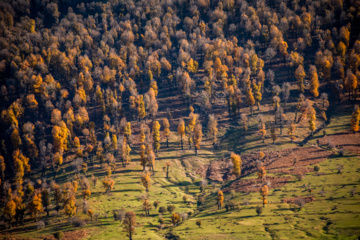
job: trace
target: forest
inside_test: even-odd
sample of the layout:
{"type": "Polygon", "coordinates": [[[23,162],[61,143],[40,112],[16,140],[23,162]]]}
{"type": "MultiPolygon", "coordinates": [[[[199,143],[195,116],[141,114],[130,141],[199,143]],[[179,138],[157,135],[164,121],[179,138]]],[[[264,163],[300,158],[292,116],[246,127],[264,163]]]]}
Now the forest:
{"type": "Polygon", "coordinates": [[[16,240],[45,239],[177,239],[211,240],[225,239],[358,239],[360,235],[360,106],[360,0],[68,0],[1,0],[0,8],[0,239],[16,240]]]}

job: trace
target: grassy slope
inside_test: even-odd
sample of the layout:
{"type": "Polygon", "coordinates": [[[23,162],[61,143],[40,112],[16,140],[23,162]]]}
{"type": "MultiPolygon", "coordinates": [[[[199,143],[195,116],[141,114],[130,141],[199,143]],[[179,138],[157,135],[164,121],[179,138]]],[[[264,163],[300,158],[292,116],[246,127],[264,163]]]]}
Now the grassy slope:
{"type": "MultiPolygon", "coordinates": [[[[89,168],[88,177],[92,174],[99,176],[99,181],[97,187],[92,189],[92,194],[89,201],[92,209],[101,215],[97,221],[89,221],[89,217],[79,213],[80,217],[88,220],[88,224],[85,228],[88,232],[88,239],[121,239],[126,238],[119,222],[114,222],[112,216],[112,210],[123,208],[136,212],[138,225],[134,239],[161,239],[170,230],[184,239],[239,239],[239,237],[249,239],[277,239],[322,238],[327,239],[332,238],[353,239],[360,234],[360,213],[358,209],[360,202],[360,194],[350,197],[349,191],[354,187],[359,190],[359,160],[357,156],[349,155],[342,157],[336,156],[320,164],[320,176],[310,173],[301,181],[295,180],[279,189],[270,189],[269,202],[261,216],[256,216],[255,208],[260,204],[259,193],[236,193],[234,201],[242,203],[246,198],[251,203],[247,206],[242,206],[240,212],[234,211],[217,210],[215,198],[217,189],[222,186],[208,187],[206,191],[208,195],[205,210],[181,224],[173,230],[170,226],[170,214],[166,213],[164,217],[166,225],[164,230],[156,231],[158,212],[154,209],[150,210],[151,217],[142,217],[142,201],[138,200],[138,196],[146,194],[140,181],[141,167],[138,163],[137,147],[133,147],[133,161],[126,169],[119,167],[117,173],[112,176],[116,184],[111,195],[105,195],[100,181],[104,176],[103,170],[89,168]],[[302,186],[309,183],[314,190],[313,194],[316,198],[315,202],[306,204],[305,208],[298,212],[292,205],[281,203],[281,199],[285,197],[307,196],[308,192],[302,186]],[[342,174],[337,174],[336,166],[340,164],[346,165],[342,174]],[[203,220],[202,228],[198,228],[195,223],[198,218],[203,220]],[[331,219],[332,223],[327,230],[323,229],[331,219]],[[324,197],[318,194],[323,188],[325,192],[324,197]]],[[[268,135],[265,145],[256,133],[256,113],[250,118],[249,133],[244,142],[241,128],[236,124],[220,128],[220,150],[212,151],[210,141],[205,141],[197,157],[185,144],[185,150],[180,150],[177,136],[172,133],[168,149],[164,144],[157,155],[156,166],[157,173],[152,179],[152,184],[149,194],[150,201],[160,200],[160,207],[173,203],[176,207],[176,212],[187,212],[196,210],[196,204],[188,205],[183,202],[182,198],[186,190],[190,200],[196,203],[196,198],[199,193],[199,188],[196,183],[200,180],[194,173],[195,168],[228,153],[232,150],[243,153],[248,152],[293,147],[297,144],[291,144],[287,136],[287,129],[279,139],[276,145],[272,145],[268,135]],[[168,160],[172,163],[170,170],[170,179],[166,179],[162,168],[168,160]]],[[[48,235],[60,230],[65,231],[74,230],[66,223],[66,219],[63,215],[59,218],[52,216],[48,221],[48,227],[43,230],[34,230],[35,222],[27,223],[27,231],[19,231],[19,236],[34,237],[48,235]]],[[[327,134],[332,134],[349,128],[343,124],[349,122],[350,107],[344,115],[334,115],[326,129],[327,134]]],[[[297,134],[299,141],[308,135],[307,124],[299,124],[297,134]]],[[[322,137],[322,130],[307,143],[313,145],[318,137],[322,137]]],[[[59,175],[59,179],[65,179],[66,174],[72,175],[68,165],[67,172],[59,175]]],[[[266,121],[272,121],[272,114],[264,115],[266,121]]],[[[78,202],[81,203],[80,189],[78,193],[78,202]]],[[[255,174],[246,178],[256,178],[255,174]]],[[[288,118],[294,118],[289,113],[288,118]]],[[[318,119],[318,126],[322,121],[318,119]]]]}

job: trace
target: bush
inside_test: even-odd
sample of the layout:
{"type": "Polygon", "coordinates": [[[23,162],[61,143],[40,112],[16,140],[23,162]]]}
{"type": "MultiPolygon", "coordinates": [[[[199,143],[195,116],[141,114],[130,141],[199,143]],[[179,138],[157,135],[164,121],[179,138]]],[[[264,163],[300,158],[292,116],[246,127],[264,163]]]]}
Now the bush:
{"type": "Polygon", "coordinates": [[[263,210],[263,208],[259,206],[256,207],[256,212],[258,215],[259,216],[262,214],[263,210]]]}
{"type": "Polygon", "coordinates": [[[317,174],[320,170],[320,167],[317,165],[314,166],[314,170],[317,174]]]}
{"type": "Polygon", "coordinates": [[[188,196],[186,195],[184,195],[183,198],[184,203],[186,203],[188,199],[188,196]]]}
{"type": "Polygon", "coordinates": [[[120,221],[120,222],[124,220],[125,216],[125,209],[120,209],[122,210],[116,209],[112,211],[114,212],[113,213],[114,221],[120,221]]]}
{"type": "Polygon", "coordinates": [[[156,200],[157,201],[154,201],[153,205],[155,208],[156,210],[160,202],[156,200]]]}
{"type": "Polygon", "coordinates": [[[161,206],[163,207],[159,207],[159,213],[162,214],[163,214],[167,211],[165,207],[161,206]]]}
{"type": "Polygon", "coordinates": [[[164,224],[164,220],[163,217],[159,217],[158,221],[161,225],[164,224]]]}
{"type": "Polygon", "coordinates": [[[235,198],[236,196],[236,191],[234,190],[230,190],[231,199],[235,198]]]}
{"type": "Polygon", "coordinates": [[[87,225],[86,224],[86,223],[84,219],[80,219],[79,217],[75,216],[74,216],[70,218],[69,217],[68,222],[75,227],[81,227],[81,228],[87,225]]]}
{"type": "Polygon", "coordinates": [[[54,235],[55,238],[59,240],[64,238],[64,233],[61,231],[57,232],[55,232],[54,235]]]}
{"type": "Polygon", "coordinates": [[[202,221],[203,220],[199,219],[197,221],[196,219],[196,224],[200,229],[201,227],[202,221]]]}
{"type": "Polygon", "coordinates": [[[338,165],[336,169],[338,170],[337,174],[341,174],[344,167],[344,165],[338,165]]]}
{"type": "Polygon", "coordinates": [[[167,210],[170,212],[168,213],[172,213],[174,211],[176,207],[173,205],[168,205],[167,208],[167,210]]]}
{"type": "Polygon", "coordinates": [[[302,198],[298,198],[293,202],[298,206],[299,210],[300,211],[305,205],[305,200],[302,198]]]}
{"type": "Polygon", "coordinates": [[[44,229],[46,225],[44,221],[43,220],[39,220],[41,221],[38,221],[36,225],[37,227],[37,229],[44,229]]]}

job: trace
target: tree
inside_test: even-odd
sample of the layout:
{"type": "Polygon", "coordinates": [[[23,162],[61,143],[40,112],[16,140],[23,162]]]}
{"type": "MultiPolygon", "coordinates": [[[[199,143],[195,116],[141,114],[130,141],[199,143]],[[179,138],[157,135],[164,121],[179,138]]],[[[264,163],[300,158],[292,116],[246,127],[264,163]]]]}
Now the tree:
{"type": "Polygon", "coordinates": [[[102,183],[106,193],[110,193],[115,183],[110,177],[105,176],[105,177],[102,183]]]}
{"type": "Polygon", "coordinates": [[[5,171],[6,167],[5,163],[4,158],[3,156],[0,156],[0,166],[1,178],[2,182],[4,182],[5,176],[5,171]]]}
{"type": "Polygon", "coordinates": [[[164,118],[163,120],[164,134],[165,138],[166,136],[166,141],[167,147],[168,149],[168,143],[170,132],[170,124],[167,118],[164,118]]]}
{"type": "Polygon", "coordinates": [[[14,128],[11,134],[10,139],[11,137],[11,142],[14,148],[15,149],[19,149],[22,144],[22,143],[19,132],[18,128],[14,128]]]}
{"type": "Polygon", "coordinates": [[[8,198],[5,206],[3,212],[3,214],[5,217],[9,222],[9,223],[11,227],[11,222],[14,217],[15,217],[16,211],[16,205],[13,199],[12,198],[11,189],[7,190],[9,191],[8,198]]]}
{"type": "Polygon", "coordinates": [[[256,103],[258,107],[258,110],[260,110],[260,102],[262,99],[261,87],[261,83],[256,84],[256,82],[257,81],[253,80],[252,85],[252,89],[254,92],[254,96],[256,103]]]}
{"type": "Polygon", "coordinates": [[[183,119],[180,119],[180,121],[178,127],[178,134],[180,135],[181,139],[181,148],[183,151],[183,138],[185,135],[185,124],[183,119]]]}
{"type": "Polygon", "coordinates": [[[355,105],[354,108],[354,112],[353,110],[352,116],[350,121],[351,125],[351,131],[352,129],[353,133],[355,133],[359,131],[360,114],[360,109],[358,105],[355,105]]]}
{"type": "Polygon", "coordinates": [[[224,198],[223,193],[221,190],[219,190],[217,195],[217,199],[218,209],[220,209],[221,211],[224,202],[224,198]]]}
{"type": "Polygon", "coordinates": [[[266,204],[268,203],[267,199],[268,193],[269,195],[269,190],[267,185],[263,185],[260,190],[260,194],[262,198],[263,203],[263,207],[265,207],[265,203],[266,204]]]}
{"type": "Polygon", "coordinates": [[[264,167],[261,163],[258,167],[258,171],[257,176],[258,174],[258,179],[262,180],[261,181],[262,183],[265,178],[267,172],[265,168],[265,165],[264,167]]]}
{"type": "Polygon", "coordinates": [[[301,65],[299,65],[295,72],[295,78],[297,79],[300,92],[303,93],[304,93],[305,89],[304,83],[304,79],[306,75],[304,69],[305,68],[301,65]]]}
{"type": "Polygon", "coordinates": [[[235,174],[237,178],[239,178],[241,174],[241,169],[242,161],[240,155],[233,153],[232,152],[230,157],[233,165],[233,174],[235,174]]]}
{"type": "Polygon", "coordinates": [[[309,74],[310,75],[309,77],[311,82],[311,86],[310,91],[314,96],[314,97],[318,97],[319,95],[318,89],[319,85],[317,70],[315,66],[314,65],[310,65],[309,74]]]}
{"type": "Polygon", "coordinates": [[[294,122],[291,122],[291,123],[288,130],[289,130],[288,134],[289,134],[292,144],[295,138],[294,133],[295,135],[296,126],[294,122]]]}
{"type": "Polygon", "coordinates": [[[128,121],[124,127],[124,135],[129,142],[130,144],[130,138],[132,134],[131,125],[130,121],[129,123],[128,121]]]}
{"type": "Polygon", "coordinates": [[[312,107],[311,107],[309,112],[308,114],[309,122],[308,120],[309,124],[309,129],[311,130],[311,134],[313,135],[313,131],[314,132],[316,128],[315,124],[316,116],[316,112],[314,108],[312,107]]]}
{"type": "Polygon", "coordinates": [[[161,127],[158,121],[154,121],[152,127],[153,143],[154,148],[156,153],[157,153],[157,152],[160,147],[160,127],[161,127]]]}
{"type": "Polygon", "coordinates": [[[275,144],[275,142],[278,136],[276,132],[276,129],[274,125],[272,125],[271,128],[270,132],[271,130],[271,137],[273,141],[273,144],[275,144]]]}
{"type": "Polygon", "coordinates": [[[47,213],[48,218],[49,216],[49,207],[51,203],[49,190],[45,188],[44,188],[41,193],[41,200],[44,207],[47,213]]]}
{"type": "Polygon", "coordinates": [[[28,205],[27,208],[29,211],[32,217],[36,219],[34,220],[37,220],[38,215],[43,212],[43,208],[42,201],[41,197],[42,197],[40,192],[35,192],[32,199],[31,200],[28,205]]]}
{"type": "Polygon", "coordinates": [[[130,240],[134,239],[131,237],[134,235],[136,226],[136,214],[134,212],[130,211],[129,211],[125,213],[125,218],[123,222],[123,231],[126,232],[126,236],[130,238],[128,239],[130,240]]]}
{"type": "Polygon", "coordinates": [[[141,144],[140,147],[140,165],[143,166],[143,171],[145,171],[145,167],[147,162],[147,158],[145,156],[145,150],[146,148],[144,144],[141,144]]]}
{"type": "Polygon", "coordinates": [[[261,122],[259,124],[259,133],[262,138],[263,142],[264,143],[265,143],[265,139],[266,133],[265,123],[261,122]]]}
{"type": "Polygon", "coordinates": [[[253,106],[255,103],[255,99],[253,95],[252,90],[249,86],[248,88],[247,86],[246,95],[247,102],[251,110],[251,116],[253,113],[253,106]]]}
{"type": "Polygon", "coordinates": [[[215,145],[216,141],[216,136],[218,132],[217,123],[217,121],[214,114],[209,114],[209,119],[208,124],[207,126],[209,135],[211,135],[213,140],[213,145],[215,145]]]}
{"type": "Polygon", "coordinates": [[[194,137],[195,151],[195,155],[197,155],[197,151],[200,149],[200,145],[202,140],[202,126],[199,122],[195,127],[194,132],[193,139],[194,137]]]}
{"type": "Polygon", "coordinates": [[[150,191],[149,190],[150,185],[151,186],[150,176],[149,171],[148,173],[147,171],[143,173],[141,179],[143,185],[146,189],[146,192],[150,191]]]}
{"type": "Polygon", "coordinates": [[[243,128],[244,133],[244,137],[246,135],[248,127],[248,119],[245,113],[242,113],[241,116],[240,120],[243,128]]]}
{"type": "Polygon", "coordinates": [[[202,220],[201,219],[197,219],[196,221],[196,225],[200,228],[201,228],[202,222],[202,220]]]}
{"type": "Polygon", "coordinates": [[[166,177],[168,180],[169,176],[169,172],[170,162],[166,162],[165,166],[166,170],[166,177]]]}
{"type": "Polygon", "coordinates": [[[145,212],[145,216],[149,216],[149,212],[151,208],[151,204],[149,200],[147,199],[145,199],[143,205],[143,209],[145,212]]]}
{"type": "Polygon", "coordinates": [[[171,223],[172,223],[175,228],[180,221],[180,217],[178,213],[173,213],[171,217],[171,223]]]}

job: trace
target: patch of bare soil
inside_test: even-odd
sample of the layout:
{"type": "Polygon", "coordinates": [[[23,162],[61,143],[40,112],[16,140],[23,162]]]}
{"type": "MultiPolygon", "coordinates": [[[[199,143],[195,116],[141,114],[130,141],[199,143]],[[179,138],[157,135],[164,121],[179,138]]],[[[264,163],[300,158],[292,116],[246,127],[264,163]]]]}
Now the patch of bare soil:
{"type": "MultiPolygon", "coordinates": [[[[307,147],[305,148],[296,148],[286,149],[279,151],[265,151],[265,156],[262,161],[266,167],[267,171],[270,173],[279,173],[290,174],[307,173],[313,170],[307,167],[307,166],[319,163],[327,159],[332,153],[332,152],[320,148],[312,147],[307,147]]],[[[212,181],[217,181],[219,182],[229,180],[234,180],[235,178],[232,173],[232,164],[230,159],[219,159],[197,169],[196,173],[205,178],[212,181]]],[[[251,154],[241,155],[242,163],[242,176],[248,175],[257,171],[256,165],[259,158],[259,153],[253,153],[251,154]]]]}
{"type": "MultiPolygon", "coordinates": [[[[320,148],[312,147],[308,147],[304,148],[296,148],[286,149],[279,151],[266,151],[264,159],[262,161],[265,166],[268,173],[278,173],[288,175],[292,175],[305,174],[314,170],[313,168],[308,166],[319,163],[327,159],[333,153],[331,152],[320,148]]],[[[223,182],[221,181],[235,180],[236,178],[232,173],[232,164],[230,159],[219,159],[197,169],[196,173],[200,175],[203,178],[212,181],[223,182]]],[[[259,159],[259,153],[254,153],[250,154],[241,155],[242,163],[242,176],[246,176],[257,171],[257,162],[259,159]]],[[[250,191],[258,191],[259,184],[256,179],[240,179],[235,181],[230,185],[230,189],[236,189],[234,190],[247,192],[250,191]]],[[[288,176],[282,176],[278,177],[274,176],[267,176],[266,180],[271,182],[271,187],[280,187],[287,183],[292,177],[288,176]]],[[[224,189],[225,192],[229,189],[224,189]]]]}
{"type": "MultiPolygon", "coordinates": [[[[64,232],[64,238],[62,239],[71,240],[76,240],[85,238],[87,236],[88,230],[82,229],[83,230],[78,230],[66,232],[64,232]]],[[[53,235],[49,235],[42,238],[41,239],[53,240],[57,240],[56,239],[53,235]]]]}
{"type": "MultiPolygon", "coordinates": [[[[242,179],[244,180],[240,180],[232,182],[229,187],[224,188],[222,192],[227,192],[231,190],[234,190],[238,192],[258,192],[261,184],[261,181],[257,179],[242,179]]],[[[289,181],[293,178],[289,176],[276,177],[272,176],[268,176],[267,178],[266,176],[266,181],[268,181],[271,183],[270,187],[273,188],[279,188],[283,186],[289,181]]]]}
{"type": "Polygon", "coordinates": [[[299,197],[289,198],[285,198],[281,201],[284,203],[294,204],[296,200],[300,198],[304,199],[305,203],[309,203],[314,201],[316,200],[314,196],[307,196],[305,197],[299,197]]]}
{"type": "Polygon", "coordinates": [[[353,153],[360,154],[360,133],[351,133],[347,131],[347,132],[336,133],[336,134],[324,136],[323,138],[319,140],[319,144],[324,145],[332,144],[336,146],[338,148],[342,148],[346,151],[348,151],[353,153]]]}

